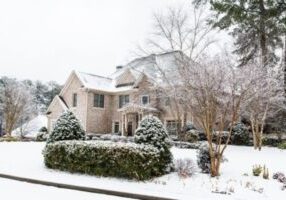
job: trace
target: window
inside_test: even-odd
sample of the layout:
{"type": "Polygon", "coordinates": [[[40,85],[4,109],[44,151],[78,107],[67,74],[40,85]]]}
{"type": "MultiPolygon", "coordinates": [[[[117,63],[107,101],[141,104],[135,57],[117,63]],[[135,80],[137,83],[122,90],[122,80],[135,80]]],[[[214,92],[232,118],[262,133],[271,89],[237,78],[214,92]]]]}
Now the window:
{"type": "Polygon", "coordinates": [[[119,133],[119,122],[114,122],[114,133],[119,133]]]}
{"type": "Polygon", "coordinates": [[[141,103],[142,105],[146,105],[149,104],[149,96],[147,95],[145,95],[141,97],[141,103]]]}
{"type": "Polygon", "coordinates": [[[178,123],[176,120],[169,120],[167,121],[166,122],[166,128],[169,134],[172,135],[177,135],[177,131],[178,123]]]}
{"type": "Polygon", "coordinates": [[[73,96],[73,105],[72,103],[73,107],[77,107],[77,93],[74,93],[73,96]]]}
{"type": "Polygon", "coordinates": [[[94,107],[103,108],[104,108],[104,100],[105,96],[101,94],[94,94],[94,107]]]}
{"type": "Polygon", "coordinates": [[[120,95],[119,98],[119,108],[121,108],[125,105],[129,103],[129,95],[120,95]]]}
{"type": "Polygon", "coordinates": [[[170,106],[170,99],[171,98],[167,97],[165,99],[165,106],[170,106]]]}

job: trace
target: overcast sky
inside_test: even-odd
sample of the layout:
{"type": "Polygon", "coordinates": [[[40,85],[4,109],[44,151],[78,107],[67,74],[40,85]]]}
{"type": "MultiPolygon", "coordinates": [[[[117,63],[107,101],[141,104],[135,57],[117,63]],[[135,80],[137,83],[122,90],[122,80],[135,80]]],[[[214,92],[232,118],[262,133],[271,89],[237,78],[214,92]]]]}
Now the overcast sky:
{"type": "Polygon", "coordinates": [[[116,66],[124,64],[131,59],[132,52],[135,48],[137,44],[143,42],[146,37],[150,34],[152,25],[152,13],[160,11],[170,6],[177,4],[190,4],[191,0],[0,0],[0,76],[4,75],[24,79],[28,79],[48,81],[53,80],[63,84],[71,70],[76,70],[93,73],[101,75],[108,75],[113,72],[116,66]]]}

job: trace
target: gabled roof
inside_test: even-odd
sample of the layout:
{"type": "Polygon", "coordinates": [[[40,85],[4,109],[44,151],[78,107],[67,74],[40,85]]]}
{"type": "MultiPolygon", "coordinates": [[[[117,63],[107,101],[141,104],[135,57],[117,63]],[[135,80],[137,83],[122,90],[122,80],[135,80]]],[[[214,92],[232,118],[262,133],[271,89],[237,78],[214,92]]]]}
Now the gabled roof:
{"type": "Polygon", "coordinates": [[[94,90],[110,92],[121,92],[130,90],[133,88],[132,86],[116,87],[116,80],[115,80],[111,78],[100,76],[82,72],[75,72],[75,73],[85,88],[91,89],[94,90]]]}
{"type": "Polygon", "coordinates": [[[131,90],[138,85],[142,79],[145,75],[151,80],[155,80],[160,78],[161,74],[158,70],[158,66],[169,74],[173,76],[174,72],[173,67],[176,65],[174,64],[175,56],[180,52],[176,51],[172,51],[174,52],[170,52],[162,54],[153,54],[149,56],[135,59],[127,64],[122,69],[118,70],[114,73],[108,77],[101,76],[83,72],[73,71],[66,83],[65,86],[60,95],[62,95],[74,77],[75,75],[79,79],[81,83],[83,88],[99,91],[110,92],[110,93],[123,92],[131,90]],[[119,87],[117,82],[119,78],[124,76],[124,74],[130,74],[136,80],[132,81],[133,85],[129,84],[123,84],[119,87]]]}
{"type": "Polygon", "coordinates": [[[49,112],[51,107],[55,105],[55,103],[57,103],[58,101],[59,105],[64,109],[62,110],[66,110],[65,111],[69,109],[67,105],[62,98],[58,95],[56,95],[49,106],[47,110],[47,114],[49,112]]]}
{"type": "Polygon", "coordinates": [[[176,56],[181,55],[181,51],[171,51],[173,52],[168,52],[160,54],[152,54],[148,56],[135,59],[127,64],[121,69],[110,75],[111,78],[115,78],[119,76],[123,73],[128,69],[138,78],[142,76],[142,73],[146,75],[148,77],[153,80],[157,80],[160,79],[162,74],[159,70],[159,68],[164,71],[167,75],[172,76],[174,76],[175,68],[177,67],[176,64],[176,56]]]}

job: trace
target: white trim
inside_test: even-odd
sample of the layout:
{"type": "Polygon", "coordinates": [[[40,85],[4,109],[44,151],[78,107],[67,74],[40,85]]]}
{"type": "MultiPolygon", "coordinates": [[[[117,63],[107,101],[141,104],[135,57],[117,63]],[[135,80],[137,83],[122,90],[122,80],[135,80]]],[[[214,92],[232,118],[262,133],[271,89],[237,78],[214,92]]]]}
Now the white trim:
{"type": "Polygon", "coordinates": [[[63,95],[70,85],[74,79],[76,77],[77,77],[79,81],[80,81],[83,86],[84,84],[80,78],[78,77],[77,73],[73,70],[65,83],[63,88],[60,93],[59,96],[63,96],[63,95]]]}
{"type": "Polygon", "coordinates": [[[141,105],[150,105],[150,95],[141,95],[140,97],[141,105]],[[148,103],[146,104],[143,103],[143,97],[148,97],[148,103]]]}
{"type": "Polygon", "coordinates": [[[120,121],[116,120],[115,119],[112,123],[112,133],[116,133],[115,131],[115,123],[118,123],[118,132],[117,133],[118,133],[122,132],[120,130],[120,121]]]}

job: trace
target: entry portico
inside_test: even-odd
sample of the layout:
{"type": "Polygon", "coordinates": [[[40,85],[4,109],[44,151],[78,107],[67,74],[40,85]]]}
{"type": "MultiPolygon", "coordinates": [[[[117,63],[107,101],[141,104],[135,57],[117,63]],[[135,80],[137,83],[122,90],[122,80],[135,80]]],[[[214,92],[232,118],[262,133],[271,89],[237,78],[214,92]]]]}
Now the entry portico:
{"type": "Polygon", "coordinates": [[[123,108],[117,110],[121,113],[122,120],[121,118],[122,126],[121,135],[128,136],[133,136],[135,132],[135,131],[138,127],[139,123],[142,119],[144,116],[149,115],[151,114],[155,116],[159,116],[159,110],[150,106],[146,106],[137,104],[128,104],[123,107],[123,108]]]}

